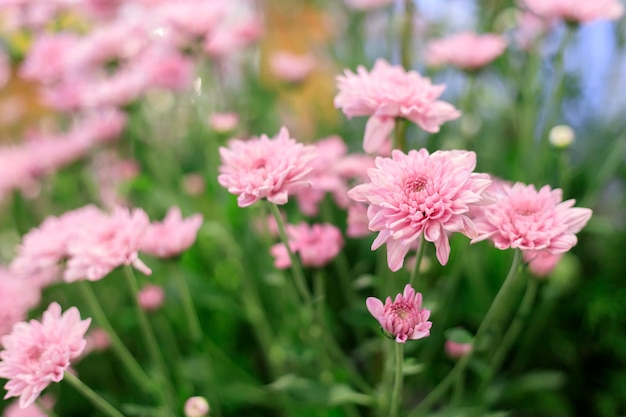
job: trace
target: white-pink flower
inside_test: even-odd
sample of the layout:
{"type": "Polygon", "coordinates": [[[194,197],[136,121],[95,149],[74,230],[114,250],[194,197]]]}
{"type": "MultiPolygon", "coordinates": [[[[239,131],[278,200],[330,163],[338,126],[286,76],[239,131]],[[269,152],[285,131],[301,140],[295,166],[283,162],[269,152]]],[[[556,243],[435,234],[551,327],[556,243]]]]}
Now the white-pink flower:
{"type": "Polygon", "coordinates": [[[269,64],[272,72],[277,78],[289,82],[296,82],[304,80],[314,69],[316,64],[315,57],[311,54],[294,54],[289,52],[282,51],[271,54],[269,64]]]}
{"type": "MultiPolygon", "coordinates": [[[[293,252],[299,254],[303,265],[313,267],[322,267],[335,258],[342,248],[344,243],[340,230],[335,226],[328,224],[314,224],[310,226],[304,222],[297,225],[287,225],[286,230],[290,247],[293,252]]],[[[275,267],[284,269],[291,266],[291,261],[288,254],[287,249],[282,242],[273,246],[270,251],[275,258],[275,267]]]]}
{"type": "Polygon", "coordinates": [[[591,1],[587,0],[519,0],[520,5],[526,8],[536,15],[549,19],[563,19],[567,21],[583,23],[604,19],[609,20],[616,20],[621,18],[624,13],[624,5],[618,0],[595,0],[591,1]]]}
{"type": "Polygon", "coordinates": [[[462,151],[437,151],[430,155],[426,149],[412,150],[405,154],[398,150],[393,150],[391,158],[376,157],[376,167],[369,170],[368,174],[371,182],[359,185],[349,191],[349,197],[357,201],[369,204],[367,212],[370,230],[380,232],[372,245],[372,251],[386,243],[389,268],[394,272],[400,269],[409,250],[422,234],[426,241],[435,243],[437,260],[443,265],[447,263],[450,251],[448,234],[458,232],[470,237],[477,237],[473,222],[467,215],[471,206],[485,204],[482,194],[491,182],[489,175],[472,172],[476,164],[476,156],[474,152],[462,151]]]}
{"type": "Polygon", "coordinates": [[[80,313],[76,307],[72,307],[61,314],[61,307],[56,303],[52,303],[44,313],[42,321],[21,322],[15,325],[11,334],[2,337],[2,344],[5,350],[0,353],[0,377],[8,380],[4,387],[8,391],[4,398],[20,397],[19,403],[22,408],[31,405],[51,382],[58,382],[62,380],[73,359],[77,358],[82,352],[86,345],[85,334],[91,322],[90,318],[81,321],[80,313]]]}
{"type": "MultiPolygon", "coordinates": [[[[484,207],[474,219],[477,233],[471,243],[487,239],[491,240],[498,249],[518,248],[524,251],[541,251],[557,255],[570,250],[577,242],[576,234],[584,227],[592,215],[592,210],[585,208],[574,208],[575,200],[562,201],[562,191],[558,189],[553,190],[547,185],[537,191],[534,185],[526,185],[518,182],[511,186],[503,184],[495,203],[484,207]]],[[[525,256],[532,257],[531,253],[525,256]]]]}
{"type": "Polygon", "coordinates": [[[265,135],[245,141],[235,139],[230,141],[228,149],[222,146],[219,150],[222,161],[219,171],[218,182],[231,193],[238,196],[238,203],[240,207],[246,207],[265,197],[269,201],[276,204],[285,204],[288,200],[288,196],[299,189],[310,185],[306,177],[312,171],[311,162],[316,158],[316,152],[314,146],[306,146],[297,142],[291,138],[287,129],[283,127],[275,137],[271,138],[265,135]]]}
{"type": "Polygon", "coordinates": [[[463,32],[440,39],[433,40],[428,43],[426,53],[426,60],[429,65],[436,66],[451,65],[466,70],[476,70],[483,67],[495,59],[503,53],[506,48],[507,44],[505,40],[502,36],[494,34],[478,34],[471,32],[463,32]]]}
{"type": "Polygon", "coordinates": [[[433,85],[429,79],[423,77],[415,71],[406,71],[400,66],[393,66],[383,59],[378,59],[369,73],[364,67],[358,66],[356,75],[347,69],[345,75],[337,76],[337,84],[339,91],[334,101],[335,107],[340,108],[348,118],[356,116],[370,116],[366,126],[363,146],[365,151],[372,153],[378,151],[385,143],[395,124],[395,118],[401,117],[411,121],[427,132],[437,133],[443,123],[460,117],[461,113],[449,103],[438,100],[446,85],[433,85]]]}
{"type": "Polygon", "coordinates": [[[394,0],[344,0],[347,6],[353,9],[358,10],[362,10],[362,11],[375,9],[380,8],[393,4],[394,0]]]}
{"type": "Polygon", "coordinates": [[[141,251],[160,258],[169,258],[178,255],[190,247],[195,242],[198,231],[202,224],[204,218],[199,214],[195,214],[183,220],[179,207],[172,207],[167,213],[163,221],[151,223],[145,232],[141,241],[140,250],[141,251]]]}
{"type": "Polygon", "coordinates": [[[418,293],[407,283],[402,294],[398,294],[392,302],[391,297],[387,297],[384,305],[381,300],[374,297],[367,297],[366,304],[368,310],[378,321],[387,335],[394,338],[399,343],[404,343],[408,340],[415,340],[430,336],[432,322],[428,321],[430,314],[429,310],[422,308],[422,295],[418,293]]]}
{"type": "Polygon", "coordinates": [[[208,122],[210,127],[215,131],[219,133],[225,133],[230,131],[236,128],[239,123],[239,117],[237,113],[231,112],[226,112],[222,113],[214,113],[209,116],[208,122]]]}

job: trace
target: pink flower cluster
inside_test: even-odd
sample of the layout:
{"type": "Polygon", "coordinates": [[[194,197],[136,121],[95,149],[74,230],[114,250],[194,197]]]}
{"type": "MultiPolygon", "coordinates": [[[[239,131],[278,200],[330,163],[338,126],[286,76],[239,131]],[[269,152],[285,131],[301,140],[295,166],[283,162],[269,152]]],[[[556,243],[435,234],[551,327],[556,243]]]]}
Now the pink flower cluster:
{"type": "Polygon", "coordinates": [[[364,67],[358,66],[356,75],[347,69],[345,75],[336,77],[339,91],[334,100],[335,107],[340,108],[348,118],[356,116],[370,116],[366,126],[363,147],[366,152],[373,153],[381,149],[395,125],[395,118],[402,117],[414,123],[427,132],[432,133],[438,132],[443,123],[460,117],[461,113],[448,103],[438,100],[444,89],[445,85],[435,85],[415,71],[406,72],[401,66],[393,66],[383,59],[378,59],[369,73],[364,67]]]}
{"type": "Polygon", "coordinates": [[[378,321],[387,335],[394,338],[399,343],[404,343],[408,340],[416,340],[429,336],[432,323],[428,320],[430,316],[430,311],[426,309],[422,308],[422,295],[418,293],[407,283],[402,294],[398,294],[393,301],[389,296],[384,303],[375,297],[367,297],[366,304],[368,310],[378,321]]]}
{"type": "Polygon", "coordinates": [[[476,70],[485,66],[503,53],[507,45],[505,39],[501,36],[494,34],[485,34],[479,35],[472,32],[462,32],[445,38],[430,41],[427,46],[426,56],[426,60],[429,65],[434,66],[451,65],[466,70],[476,70]]]}
{"type": "Polygon", "coordinates": [[[369,229],[380,233],[372,244],[372,251],[386,243],[389,268],[394,272],[400,269],[408,252],[423,234],[426,241],[435,243],[437,260],[443,265],[447,263],[450,251],[448,233],[459,232],[471,238],[478,237],[473,221],[468,217],[470,207],[485,204],[482,194],[491,182],[488,174],[473,173],[476,163],[476,156],[474,152],[462,151],[437,151],[430,155],[425,148],[418,151],[412,150],[405,154],[398,150],[393,150],[391,158],[378,157],[375,162],[376,166],[368,171],[370,182],[356,186],[348,192],[349,197],[357,201],[369,204],[367,215],[369,219],[369,229]]]}
{"type": "Polygon", "coordinates": [[[316,158],[316,152],[314,147],[301,144],[292,139],[287,129],[283,127],[275,137],[269,138],[266,134],[246,141],[236,139],[230,140],[228,149],[222,146],[219,150],[222,161],[219,171],[218,182],[231,193],[238,196],[237,200],[240,207],[247,207],[264,198],[275,204],[286,204],[289,195],[304,187],[310,186],[307,176],[312,170],[310,163],[316,158]]]}
{"type": "Polygon", "coordinates": [[[52,303],[43,314],[43,318],[41,322],[34,320],[17,323],[10,334],[2,337],[2,344],[4,349],[0,354],[0,377],[8,379],[5,388],[7,392],[5,398],[20,397],[19,404],[21,408],[27,407],[33,403],[44,389],[52,382],[58,382],[62,380],[72,360],[80,356],[86,345],[85,334],[92,319],[81,320],[79,312],[74,306],[61,315],[61,307],[56,303],[52,303]]]}
{"type": "Polygon", "coordinates": [[[520,5],[526,8],[533,13],[544,18],[551,19],[562,19],[573,22],[586,23],[601,19],[612,20],[620,19],[624,13],[624,5],[618,0],[595,0],[591,1],[585,0],[519,0],[520,5]]]}
{"type": "Polygon", "coordinates": [[[202,218],[198,216],[183,220],[178,209],[173,208],[164,222],[151,224],[144,210],[117,207],[110,213],[103,212],[94,206],[87,206],[67,213],[59,217],[49,217],[37,228],[32,230],[24,236],[17,255],[11,264],[11,270],[17,275],[28,278],[36,276],[46,270],[58,270],[62,262],[66,265],[62,275],[67,283],[82,279],[99,280],[121,265],[131,265],[147,275],[152,272],[139,258],[139,250],[157,256],[168,257],[184,251],[194,242],[202,218]],[[167,243],[161,244],[152,241],[156,239],[167,243]]]}
{"type": "MultiPolygon", "coordinates": [[[[317,267],[323,267],[338,255],[342,248],[344,243],[340,230],[335,226],[328,224],[314,224],[310,226],[304,222],[297,225],[287,225],[286,230],[288,237],[289,246],[292,252],[300,255],[301,262],[304,266],[317,267]]],[[[270,250],[271,254],[276,258],[274,264],[277,268],[284,269],[291,267],[291,263],[286,246],[282,242],[273,246],[270,250]]]]}

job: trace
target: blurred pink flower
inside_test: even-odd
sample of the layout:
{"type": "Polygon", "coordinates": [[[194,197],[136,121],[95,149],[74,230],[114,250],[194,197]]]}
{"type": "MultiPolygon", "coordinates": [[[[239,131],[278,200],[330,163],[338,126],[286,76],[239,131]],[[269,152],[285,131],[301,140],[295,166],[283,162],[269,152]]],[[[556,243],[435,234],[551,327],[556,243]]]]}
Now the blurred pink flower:
{"type": "Polygon", "coordinates": [[[208,401],[203,397],[199,396],[195,396],[187,399],[185,403],[184,409],[185,417],[203,417],[209,414],[210,409],[208,401]]]}
{"type": "Polygon", "coordinates": [[[359,202],[352,202],[348,208],[346,235],[353,238],[358,238],[367,236],[371,234],[371,230],[369,230],[369,219],[367,215],[367,205],[359,202]]]}
{"type": "Polygon", "coordinates": [[[427,132],[432,133],[438,132],[442,123],[459,118],[462,113],[448,103],[438,100],[444,89],[445,85],[435,85],[415,71],[406,72],[401,66],[393,66],[383,59],[378,59],[369,73],[364,67],[358,66],[356,75],[347,69],[344,75],[336,77],[339,91],[334,100],[335,107],[341,108],[347,117],[362,116],[370,116],[366,126],[363,147],[366,152],[373,153],[382,148],[395,125],[395,118],[400,117],[408,119],[427,132]]]}
{"type": "Polygon", "coordinates": [[[39,304],[41,296],[40,286],[30,280],[24,279],[4,267],[0,266],[0,336],[4,335],[9,333],[15,323],[25,320],[29,310],[39,304]]]}
{"type": "Polygon", "coordinates": [[[5,349],[0,354],[0,377],[10,380],[4,386],[7,391],[5,398],[20,396],[19,405],[23,408],[32,404],[46,387],[52,382],[58,382],[63,379],[65,371],[69,368],[71,361],[79,356],[85,347],[86,341],[84,336],[91,322],[90,318],[81,320],[79,311],[76,307],[72,307],[62,314],[60,304],[52,303],[44,313],[42,321],[21,322],[15,325],[11,334],[2,337],[2,344],[5,349]]]}
{"type": "MultiPolygon", "coordinates": [[[[290,247],[293,253],[299,253],[301,261],[304,266],[317,267],[322,267],[334,259],[341,250],[344,243],[340,230],[335,226],[328,224],[314,224],[310,226],[304,222],[297,225],[287,225],[286,230],[290,247]]],[[[275,258],[274,264],[277,268],[284,269],[289,268],[291,264],[287,249],[282,242],[273,246],[270,251],[275,258]]]]}
{"type": "MultiPolygon", "coordinates": [[[[32,404],[24,408],[20,408],[18,401],[14,401],[4,410],[3,417],[46,417],[49,415],[40,409],[39,405],[35,404],[32,404]]],[[[47,394],[40,399],[40,403],[50,411],[54,406],[55,400],[51,395],[47,394]]]]}
{"type": "Polygon", "coordinates": [[[200,174],[196,173],[190,173],[185,175],[182,179],[182,188],[185,193],[191,196],[198,196],[204,193],[206,186],[204,177],[200,174]]]}
{"type": "Polygon", "coordinates": [[[538,277],[546,277],[553,271],[563,256],[563,254],[553,254],[547,251],[523,251],[523,255],[524,261],[528,262],[528,267],[532,274],[538,277]]]}
{"type": "Polygon", "coordinates": [[[108,349],[111,345],[111,340],[109,335],[104,329],[98,328],[93,328],[86,336],[86,346],[82,356],[84,356],[89,353],[97,351],[102,351],[108,349]]]}
{"type": "Polygon", "coordinates": [[[566,252],[574,246],[577,242],[576,234],[585,226],[592,214],[592,210],[585,208],[573,208],[575,200],[562,201],[562,191],[558,189],[553,190],[547,185],[537,191],[533,185],[526,185],[518,182],[513,185],[503,185],[495,203],[484,207],[474,220],[478,234],[473,238],[472,243],[488,239],[492,240],[498,249],[518,248],[524,251],[541,251],[556,255],[566,252]]]}
{"type": "Polygon", "coordinates": [[[546,34],[554,23],[554,19],[544,19],[530,12],[517,13],[518,26],[515,32],[515,41],[524,49],[529,49],[537,39],[546,34]]]}
{"type": "Polygon", "coordinates": [[[357,10],[370,10],[383,7],[394,3],[394,0],[344,0],[348,7],[357,10]]]}
{"type": "Polygon", "coordinates": [[[180,31],[187,32],[191,35],[196,36],[203,36],[215,29],[221,22],[226,11],[227,2],[210,1],[180,0],[176,2],[164,2],[161,6],[157,8],[157,13],[164,21],[175,29],[180,31]]]}
{"type": "Polygon", "coordinates": [[[165,293],[162,287],[156,285],[150,284],[145,286],[139,291],[138,296],[138,303],[144,310],[149,311],[153,311],[159,309],[163,304],[165,297],[165,293]]]}
{"type": "Polygon", "coordinates": [[[302,55],[283,51],[273,53],[270,57],[270,67],[273,74],[279,79],[290,82],[296,82],[304,80],[314,69],[316,65],[315,57],[311,53],[302,55]]]}
{"type": "Polygon", "coordinates": [[[526,8],[533,13],[544,18],[549,18],[562,19],[572,22],[586,23],[597,20],[616,20],[621,18],[624,13],[624,5],[618,0],[595,0],[591,1],[587,0],[519,0],[520,5],[526,8]]]}
{"type": "Polygon", "coordinates": [[[181,91],[190,87],[192,83],[195,71],[194,64],[192,60],[177,52],[153,49],[150,53],[145,54],[136,61],[134,65],[142,68],[148,79],[148,83],[150,87],[157,87],[173,91],[181,91]]]}
{"type": "Polygon", "coordinates": [[[151,223],[144,234],[140,246],[140,251],[161,258],[169,258],[177,255],[188,249],[195,242],[198,231],[203,222],[203,217],[199,214],[195,214],[183,220],[179,207],[172,207],[167,213],[163,221],[151,223]]]}
{"type": "Polygon", "coordinates": [[[79,37],[71,33],[60,33],[52,34],[44,32],[37,37],[28,51],[25,59],[22,63],[19,72],[20,76],[28,80],[38,81],[44,83],[51,83],[59,80],[66,74],[68,63],[68,55],[79,42],[79,37]]]}
{"type": "Polygon", "coordinates": [[[370,204],[367,212],[370,230],[380,232],[372,245],[372,251],[386,243],[389,268],[394,272],[400,269],[409,250],[423,233],[425,240],[435,244],[437,258],[443,266],[447,263],[450,251],[448,233],[459,232],[471,238],[476,237],[476,231],[473,223],[467,215],[471,206],[484,204],[482,193],[489,185],[491,181],[488,175],[473,172],[476,164],[476,153],[466,151],[437,151],[430,155],[426,149],[408,151],[408,155],[396,150],[392,151],[392,158],[376,157],[376,167],[368,171],[371,182],[359,185],[349,191],[349,197],[357,201],[370,204]]]}
{"type": "Polygon", "coordinates": [[[218,182],[231,193],[238,195],[238,203],[240,207],[246,207],[265,197],[274,204],[287,204],[289,194],[295,192],[300,188],[310,186],[306,177],[312,170],[311,162],[316,158],[316,152],[314,146],[306,146],[297,142],[291,138],[287,129],[283,127],[275,137],[269,138],[265,135],[245,141],[234,139],[230,141],[228,148],[220,147],[219,151],[222,159],[222,164],[219,168],[218,182]]]}
{"type": "Polygon", "coordinates": [[[502,36],[494,34],[483,34],[479,35],[471,32],[463,32],[441,39],[432,40],[428,43],[426,53],[426,60],[428,65],[435,66],[451,65],[466,70],[476,70],[483,67],[495,59],[503,53],[507,45],[505,40],[502,36]]]}
{"type": "Polygon", "coordinates": [[[263,25],[261,19],[257,16],[252,16],[245,19],[236,19],[237,21],[220,25],[216,30],[212,31],[206,36],[203,47],[206,53],[213,58],[220,59],[224,58],[240,50],[258,39],[261,35],[263,31],[263,25]]]}
{"type": "Polygon", "coordinates": [[[214,113],[209,116],[209,126],[215,131],[219,133],[225,133],[235,129],[239,122],[239,117],[237,113],[231,112],[227,112],[223,113],[214,113]]]}
{"type": "Polygon", "coordinates": [[[149,220],[145,212],[139,208],[131,210],[124,208],[116,207],[111,214],[101,213],[92,223],[77,231],[67,246],[69,258],[67,262],[64,278],[67,283],[83,279],[94,281],[101,279],[118,267],[124,265],[131,265],[146,275],[151,275],[151,270],[138,258],[138,252],[143,241],[143,237],[149,226],[149,220]]]}
{"type": "Polygon", "coordinates": [[[416,340],[429,336],[432,323],[428,320],[430,316],[430,311],[426,309],[422,308],[422,295],[418,293],[407,283],[402,294],[397,294],[396,298],[392,301],[391,297],[387,297],[384,306],[381,300],[374,297],[367,297],[366,304],[368,310],[378,321],[387,335],[394,338],[399,343],[404,343],[408,340],[416,340]]]}
{"type": "Polygon", "coordinates": [[[447,340],[444,345],[445,353],[451,358],[456,359],[460,358],[465,355],[471,351],[473,347],[471,343],[460,343],[449,340],[447,340]]]}

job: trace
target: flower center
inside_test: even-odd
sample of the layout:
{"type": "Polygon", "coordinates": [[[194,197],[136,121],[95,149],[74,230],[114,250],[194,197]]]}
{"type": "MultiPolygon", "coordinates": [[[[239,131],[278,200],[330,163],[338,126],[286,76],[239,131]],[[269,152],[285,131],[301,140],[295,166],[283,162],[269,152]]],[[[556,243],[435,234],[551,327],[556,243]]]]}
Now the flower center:
{"type": "Polygon", "coordinates": [[[406,186],[409,191],[414,192],[419,192],[423,190],[426,186],[428,183],[428,178],[425,176],[420,176],[408,182],[406,186]]]}
{"type": "Polygon", "coordinates": [[[538,211],[537,210],[536,208],[529,204],[518,207],[516,210],[516,213],[522,216],[529,216],[534,214],[538,211]]]}
{"type": "Polygon", "coordinates": [[[411,313],[411,309],[407,306],[402,304],[398,305],[392,305],[391,308],[394,314],[401,319],[404,320],[408,317],[409,317],[411,313]]]}
{"type": "Polygon", "coordinates": [[[41,357],[42,353],[40,349],[34,346],[29,349],[27,357],[28,357],[29,362],[38,362],[41,357]]]}

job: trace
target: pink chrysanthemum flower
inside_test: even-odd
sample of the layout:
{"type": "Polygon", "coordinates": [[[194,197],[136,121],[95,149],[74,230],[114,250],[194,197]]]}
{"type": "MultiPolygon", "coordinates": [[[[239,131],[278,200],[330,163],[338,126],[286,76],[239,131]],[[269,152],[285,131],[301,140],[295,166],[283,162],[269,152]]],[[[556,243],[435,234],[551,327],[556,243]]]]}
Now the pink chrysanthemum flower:
{"type": "Polygon", "coordinates": [[[422,295],[418,293],[407,283],[402,294],[397,294],[396,298],[392,301],[391,297],[387,297],[384,305],[381,300],[374,297],[368,297],[366,301],[366,306],[369,311],[378,321],[387,335],[395,338],[396,342],[400,343],[404,343],[408,340],[415,340],[430,336],[432,322],[428,321],[430,314],[429,310],[422,308],[422,295]]]}
{"type": "MultiPolygon", "coordinates": [[[[287,232],[289,244],[292,251],[299,254],[303,265],[313,267],[322,267],[335,258],[342,248],[344,243],[340,230],[335,226],[328,224],[314,224],[310,226],[304,222],[297,225],[287,225],[287,232]]],[[[290,268],[291,264],[287,249],[282,242],[273,246],[270,251],[275,258],[275,267],[282,269],[290,268]]]]}
{"type": "Polygon", "coordinates": [[[335,107],[340,108],[348,118],[356,116],[370,116],[366,126],[363,147],[366,152],[374,153],[383,146],[395,123],[395,118],[401,117],[411,121],[427,132],[432,133],[438,132],[442,123],[459,118],[462,113],[448,103],[438,100],[446,85],[433,85],[429,79],[423,77],[415,71],[406,72],[401,66],[393,66],[383,59],[378,59],[369,73],[364,67],[358,66],[356,75],[347,69],[344,75],[337,77],[338,93],[334,101],[335,107]]]}
{"type": "Polygon", "coordinates": [[[389,268],[394,272],[400,269],[409,250],[423,233],[425,240],[435,244],[437,258],[443,266],[447,263],[450,251],[448,233],[459,232],[469,237],[476,237],[476,231],[473,223],[467,215],[471,206],[485,204],[482,194],[491,181],[488,175],[473,172],[476,164],[476,156],[474,152],[462,151],[437,151],[430,155],[426,149],[409,151],[408,155],[396,150],[392,151],[391,158],[376,157],[376,167],[367,171],[371,182],[359,185],[349,191],[349,197],[357,201],[369,204],[368,210],[369,226],[370,230],[380,232],[372,245],[372,251],[386,243],[389,268]]]}
{"type": "Polygon", "coordinates": [[[520,4],[525,7],[533,13],[544,18],[551,19],[563,19],[571,22],[586,23],[597,20],[616,20],[621,18],[624,13],[624,5],[618,0],[595,0],[591,1],[587,0],[519,0],[520,4]]]}
{"type": "Polygon", "coordinates": [[[495,34],[484,34],[480,35],[470,32],[463,32],[442,39],[438,39],[430,41],[427,47],[426,56],[427,63],[432,66],[436,66],[451,65],[466,70],[476,70],[483,67],[495,59],[503,53],[507,45],[503,37],[495,34]]]}
{"type": "Polygon", "coordinates": [[[235,139],[231,141],[228,148],[223,147],[219,149],[222,161],[219,171],[218,182],[231,193],[238,195],[238,203],[240,207],[247,207],[259,200],[265,198],[275,204],[286,204],[289,194],[310,185],[306,178],[312,169],[310,162],[316,158],[316,152],[314,146],[306,146],[297,142],[291,138],[287,129],[284,126],[274,138],[269,138],[265,135],[245,141],[235,139]]]}
{"type": "Polygon", "coordinates": [[[61,315],[61,307],[56,303],[52,303],[44,313],[42,321],[21,322],[15,325],[11,334],[2,337],[2,344],[5,350],[0,353],[0,377],[10,380],[4,385],[7,392],[5,398],[20,396],[19,405],[23,408],[32,404],[46,387],[52,382],[58,382],[62,380],[65,372],[69,367],[71,361],[79,356],[85,347],[86,341],[84,336],[91,322],[90,318],[81,321],[79,310],[73,306],[61,315]]]}
{"type": "Polygon", "coordinates": [[[172,207],[162,222],[153,222],[147,229],[142,239],[140,250],[151,255],[162,258],[169,258],[178,255],[190,247],[195,242],[198,231],[202,224],[204,218],[199,214],[195,214],[183,220],[179,207],[172,207]]]}
{"type": "Polygon", "coordinates": [[[477,234],[472,243],[487,239],[492,240],[498,249],[518,248],[524,251],[541,251],[553,254],[561,254],[571,249],[577,242],[576,234],[584,227],[592,214],[592,210],[585,208],[573,208],[575,200],[562,201],[562,191],[558,189],[553,190],[548,186],[544,186],[538,192],[533,185],[527,185],[520,183],[516,183],[512,186],[503,184],[499,195],[495,203],[484,207],[475,220],[477,234]]]}

